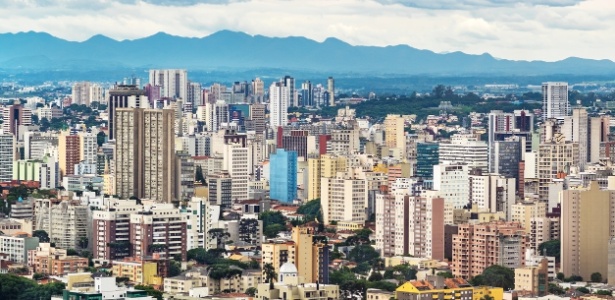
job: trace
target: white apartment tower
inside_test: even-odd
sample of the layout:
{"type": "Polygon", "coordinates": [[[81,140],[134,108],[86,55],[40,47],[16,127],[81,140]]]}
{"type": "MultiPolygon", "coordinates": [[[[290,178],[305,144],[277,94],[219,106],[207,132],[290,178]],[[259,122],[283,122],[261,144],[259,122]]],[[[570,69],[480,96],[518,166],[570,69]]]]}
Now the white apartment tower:
{"type": "Polygon", "coordinates": [[[180,98],[184,100],[188,100],[188,75],[186,70],[182,69],[162,69],[158,70],[149,70],[149,84],[161,87],[161,97],[172,98],[180,98]]]}
{"type": "Polygon", "coordinates": [[[270,86],[269,93],[270,125],[272,128],[276,128],[280,126],[285,126],[288,122],[287,115],[288,115],[287,111],[290,101],[290,92],[288,87],[282,82],[275,82],[270,86]]]}
{"type": "Polygon", "coordinates": [[[543,121],[550,118],[555,118],[560,119],[564,117],[569,116],[571,108],[568,99],[568,83],[564,82],[546,82],[542,84],[543,103],[542,114],[543,121]]]}
{"type": "Polygon", "coordinates": [[[9,181],[12,179],[13,168],[13,164],[15,156],[15,137],[11,134],[0,134],[0,182],[9,181]]]}

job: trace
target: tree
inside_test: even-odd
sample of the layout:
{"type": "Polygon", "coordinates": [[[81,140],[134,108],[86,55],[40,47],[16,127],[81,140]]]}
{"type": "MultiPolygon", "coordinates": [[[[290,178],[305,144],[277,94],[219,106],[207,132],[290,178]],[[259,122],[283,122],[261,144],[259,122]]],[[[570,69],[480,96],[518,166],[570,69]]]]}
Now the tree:
{"type": "Polygon", "coordinates": [[[597,272],[595,272],[591,274],[591,280],[592,282],[599,283],[603,281],[602,278],[602,277],[601,273],[597,272]]]}
{"type": "Polygon", "coordinates": [[[266,226],[263,231],[263,234],[268,238],[276,238],[280,232],[285,230],[286,228],[285,226],[278,224],[272,224],[267,226],[266,226]]]}
{"type": "Polygon", "coordinates": [[[171,261],[170,262],[169,267],[168,276],[171,277],[177,276],[181,274],[181,263],[177,261],[173,260],[171,261]]]}
{"type": "Polygon", "coordinates": [[[148,295],[153,297],[158,300],[162,300],[163,298],[163,293],[160,291],[155,289],[151,286],[139,285],[134,286],[135,289],[146,291],[148,295]]]}
{"type": "Polygon", "coordinates": [[[271,283],[270,284],[270,289],[273,289],[273,281],[276,280],[277,276],[274,266],[270,263],[268,263],[263,266],[263,272],[265,276],[265,282],[271,283]]]}
{"type": "Polygon", "coordinates": [[[372,282],[375,281],[380,281],[384,279],[381,273],[379,272],[371,272],[373,273],[369,276],[368,281],[372,282]]]}
{"type": "Polygon", "coordinates": [[[367,245],[371,244],[371,241],[369,237],[372,233],[372,231],[368,229],[360,229],[362,230],[357,230],[355,231],[355,235],[350,236],[344,241],[344,245],[352,246],[355,245],[367,245]]]}
{"type": "Polygon", "coordinates": [[[44,243],[49,243],[50,241],[50,239],[48,233],[44,230],[36,230],[32,233],[32,237],[37,237],[39,238],[39,242],[44,243]]]}
{"type": "Polygon", "coordinates": [[[312,221],[317,220],[318,222],[322,222],[321,206],[320,199],[315,199],[305,203],[298,208],[297,211],[298,214],[302,214],[304,216],[304,220],[308,221],[312,221]]]}
{"type": "Polygon", "coordinates": [[[230,235],[225,229],[221,228],[213,228],[208,231],[208,236],[210,241],[215,239],[216,241],[216,248],[220,249],[224,248],[224,246],[226,239],[230,237],[230,235]]]}
{"type": "Polygon", "coordinates": [[[38,281],[46,278],[46,275],[39,273],[34,273],[32,277],[33,280],[38,281]]]}
{"type": "Polygon", "coordinates": [[[553,283],[549,283],[549,293],[557,295],[562,295],[566,293],[566,291],[558,285],[553,283]]]}
{"type": "Polygon", "coordinates": [[[255,287],[250,287],[246,289],[244,293],[252,297],[254,297],[255,296],[257,292],[257,288],[255,287]]]}
{"type": "Polygon", "coordinates": [[[433,95],[432,95],[435,99],[439,99],[443,98],[445,92],[445,88],[446,89],[444,85],[438,84],[432,91],[433,95]]]}
{"type": "Polygon", "coordinates": [[[603,295],[612,296],[612,292],[608,290],[599,290],[594,293],[597,295],[603,295]]]}
{"type": "Polygon", "coordinates": [[[358,263],[366,262],[372,266],[376,260],[380,257],[379,253],[370,245],[358,245],[351,250],[348,255],[348,259],[358,263]]]}
{"type": "Polygon", "coordinates": [[[86,237],[81,237],[78,242],[78,246],[82,249],[86,249],[88,246],[88,238],[86,237]]]}
{"type": "Polygon", "coordinates": [[[577,291],[585,294],[589,294],[590,292],[590,290],[588,288],[584,287],[579,287],[575,289],[577,290],[577,291]]]}
{"type": "Polygon", "coordinates": [[[560,258],[560,254],[561,244],[559,240],[552,240],[550,241],[544,242],[539,245],[538,250],[540,253],[544,253],[548,256],[552,256],[555,257],[556,261],[559,262],[560,258]]]}
{"type": "Polygon", "coordinates": [[[482,285],[486,285],[490,286],[501,287],[505,290],[514,289],[514,272],[512,269],[498,265],[492,265],[484,270],[482,274],[482,285]]]}
{"type": "Polygon", "coordinates": [[[435,275],[440,276],[446,278],[454,278],[454,276],[451,272],[447,271],[448,272],[439,272],[435,275]]]}
{"type": "Polygon", "coordinates": [[[581,276],[577,275],[572,275],[569,277],[564,281],[571,282],[576,282],[583,281],[583,278],[581,276]]]}
{"type": "Polygon", "coordinates": [[[202,168],[199,164],[197,167],[196,165],[195,177],[195,181],[200,182],[203,184],[205,184],[206,183],[205,178],[203,174],[202,168]]]}

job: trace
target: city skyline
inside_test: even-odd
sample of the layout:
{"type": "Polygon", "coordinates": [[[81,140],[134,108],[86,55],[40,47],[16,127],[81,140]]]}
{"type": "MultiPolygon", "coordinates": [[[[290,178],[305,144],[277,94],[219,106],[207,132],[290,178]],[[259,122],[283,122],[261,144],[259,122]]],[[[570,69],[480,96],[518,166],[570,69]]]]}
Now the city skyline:
{"type": "Polygon", "coordinates": [[[608,21],[615,13],[615,6],[605,0],[536,0],[514,1],[477,0],[449,1],[342,0],[333,6],[324,1],[230,0],[195,0],[173,1],[160,0],[134,1],[79,1],[13,1],[6,1],[0,11],[6,22],[0,25],[0,32],[44,31],[59,37],[76,41],[85,40],[96,34],[102,34],[118,40],[140,38],[160,32],[189,37],[204,37],[220,30],[242,31],[252,35],[263,35],[277,37],[302,36],[319,41],[334,37],[354,45],[382,46],[404,44],[441,53],[459,51],[474,54],[489,53],[495,57],[508,59],[557,61],[568,57],[579,57],[597,59],[615,59],[611,45],[602,38],[615,28],[608,21]]]}

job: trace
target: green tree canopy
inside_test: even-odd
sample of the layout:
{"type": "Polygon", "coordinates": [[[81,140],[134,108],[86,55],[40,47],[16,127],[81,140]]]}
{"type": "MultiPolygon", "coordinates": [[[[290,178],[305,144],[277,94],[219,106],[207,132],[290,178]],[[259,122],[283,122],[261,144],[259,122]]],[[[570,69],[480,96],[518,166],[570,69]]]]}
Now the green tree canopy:
{"type": "Polygon", "coordinates": [[[475,285],[485,285],[497,287],[501,287],[506,290],[514,289],[514,272],[512,269],[498,265],[492,265],[484,270],[482,274],[474,278],[473,283],[475,285]]]}
{"type": "Polygon", "coordinates": [[[560,251],[561,245],[560,240],[553,240],[545,242],[544,242],[539,245],[538,251],[542,254],[542,253],[546,253],[547,256],[551,256],[555,257],[556,261],[559,262],[560,258],[560,251]]]}
{"type": "Polygon", "coordinates": [[[601,273],[597,272],[595,272],[591,274],[591,281],[597,283],[599,283],[603,281],[601,273]]]}

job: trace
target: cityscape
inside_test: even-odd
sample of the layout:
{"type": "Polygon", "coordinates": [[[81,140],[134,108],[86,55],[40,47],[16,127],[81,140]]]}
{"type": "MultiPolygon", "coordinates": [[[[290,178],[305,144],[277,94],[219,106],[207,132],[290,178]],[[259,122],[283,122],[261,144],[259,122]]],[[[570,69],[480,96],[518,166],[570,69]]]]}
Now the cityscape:
{"type": "MultiPolygon", "coordinates": [[[[289,26],[271,34],[266,20],[243,20],[255,27],[249,32],[234,10],[260,4],[263,12],[278,1],[103,1],[64,3],[53,1],[10,2],[0,11],[9,21],[30,20],[31,24],[0,24],[0,65],[0,300],[336,300],[615,300],[615,128],[615,64],[601,45],[578,46],[579,59],[567,49],[555,49],[532,39],[544,34],[545,27],[527,35],[536,52],[511,51],[507,36],[502,47],[461,34],[463,29],[484,37],[491,27],[511,21],[490,19],[487,14],[519,14],[533,8],[568,17],[575,11],[581,16],[601,4],[610,13],[615,7],[601,0],[575,1],[452,1],[346,1],[319,15],[320,21],[343,24],[347,30],[331,29],[328,38],[308,29],[314,20],[296,20],[296,11],[274,10],[289,26]],[[434,51],[410,47],[405,37],[392,37],[401,29],[385,15],[402,24],[442,24],[457,34],[454,39],[476,42],[476,46],[425,39],[424,33],[406,33],[434,51]],[[192,17],[200,11],[207,15],[228,11],[224,29],[192,17]],[[470,25],[463,17],[457,29],[441,16],[459,17],[473,10],[485,23],[470,25]],[[378,28],[364,27],[339,11],[365,18],[368,8],[383,14],[372,18],[378,28]],[[109,13],[120,8],[142,18],[133,24],[122,14],[109,13]],[[100,9],[100,29],[91,26],[92,9],[100,9]],[[162,10],[168,10],[168,24],[151,23],[162,10]],[[53,23],[37,18],[37,14],[57,18],[53,23]],[[81,30],[68,26],[81,19],[81,30]],[[500,60],[486,51],[509,56],[500,60]],[[465,52],[447,51],[452,44],[465,52]],[[114,30],[119,24],[134,32],[114,30]],[[37,12],[21,13],[21,5],[37,12]],[[170,31],[147,35],[152,29],[170,31]],[[304,36],[284,33],[291,29],[304,36]]],[[[565,28],[572,37],[581,28],[591,35],[605,31],[580,22],[565,28]]],[[[290,1],[292,7],[323,11],[325,3],[290,1]]],[[[501,33],[519,33],[500,26],[501,33]]],[[[563,29],[549,29],[557,37],[563,29]]]]}

